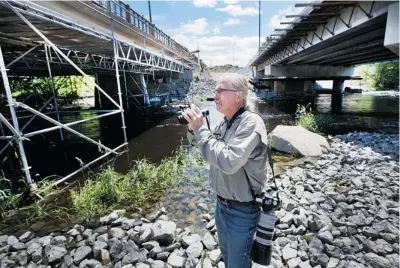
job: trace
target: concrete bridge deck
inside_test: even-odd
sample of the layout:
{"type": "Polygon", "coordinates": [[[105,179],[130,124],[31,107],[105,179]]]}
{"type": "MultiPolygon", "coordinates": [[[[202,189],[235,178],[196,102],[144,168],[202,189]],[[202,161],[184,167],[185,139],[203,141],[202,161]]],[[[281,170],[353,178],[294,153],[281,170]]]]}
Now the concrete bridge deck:
{"type": "Polygon", "coordinates": [[[259,73],[259,78],[263,75],[282,76],[275,73],[287,73],[283,76],[301,76],[296,74],[297,71],[306,67],[316,71],[322,66],[330,66],[320,76],[338,76],[343,75],[345,70],[354,65],[373,62],[399,59],[399,42],[398,29],[399,5],[397,1],[317,1],[307,4],[296,4],[296,7],[306,7],[299,15],[287,15],[286,18],[295,18],[295,21],[281,22],[284,27],[276,29],[276,33],[267,38],[258,52],[249,62],[259,73]],[[294,66],[303,66],[298,68],[294,66]]]}

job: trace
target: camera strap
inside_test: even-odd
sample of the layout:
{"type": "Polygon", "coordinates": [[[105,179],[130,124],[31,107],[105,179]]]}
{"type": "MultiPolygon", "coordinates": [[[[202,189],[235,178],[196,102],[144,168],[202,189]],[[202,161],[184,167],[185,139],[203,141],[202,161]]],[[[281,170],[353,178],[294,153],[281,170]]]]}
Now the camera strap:
{"type": "MultiPolygon", "coordinates": [[[[274,171],[273,161],[272,156],[271,149],[268,145],[267,147],[267,155],[269,164],[271,169],[274,182],[275,186],[275,189],[273,190],[277,190],[278,189],[275,178],[274,171]]],[[[254,191],[250,182],[250,180],[244,167],[243,168],[244,172],[252,195],[254,201],[256,199],[256,195],[255,195],[254,191]]],[[[278,197],[279,199],[279,196],[278,197]]]]}

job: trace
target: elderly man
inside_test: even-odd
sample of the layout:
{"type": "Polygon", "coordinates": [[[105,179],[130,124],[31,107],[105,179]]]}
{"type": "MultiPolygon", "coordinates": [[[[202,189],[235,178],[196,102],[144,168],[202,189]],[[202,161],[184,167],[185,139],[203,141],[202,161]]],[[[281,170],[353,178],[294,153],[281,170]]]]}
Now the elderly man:
{"type": "Polygon", "coordinates": [[[184,110],[183,115],[188,122],[188,139],[193,145],[197,145],[203,157],[210,165],[210,186],[216,193],[218,197],[215,212],[215,217],[220,247],[226,268],[250,268],[252,263],[250,256],[253,239],[260,213],[260,207],[254,200],[264,187],[267,180],[267,132],[262,118],[255,113],[251,112],[250,103],[247,99],[248,92],[250,87],[246,77],[238,75],[230,75],[221,79],[215,90],[215,101],[218,111],[225,115],[224,119],[210,132],[204,123],[201,111],[196,107],[184,110]]]}

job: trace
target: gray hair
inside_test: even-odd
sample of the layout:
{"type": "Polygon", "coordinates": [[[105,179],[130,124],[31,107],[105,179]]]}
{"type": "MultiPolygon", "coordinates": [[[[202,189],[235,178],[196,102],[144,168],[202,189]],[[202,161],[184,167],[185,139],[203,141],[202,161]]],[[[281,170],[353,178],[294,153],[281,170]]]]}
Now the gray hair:
{"type": "Polygon", "coordinates": [[[249,82],[249,78],[245,76],[238,74],[230,74],[225,77],[225,78],[229,79],[232,88],[236,90],[244,93],[243,101],[243,105],[245,109],[251,112],[255,112],[255,105],[252,101],[248,99],[248,91],[250,90],[251,86],[249,82]]]}

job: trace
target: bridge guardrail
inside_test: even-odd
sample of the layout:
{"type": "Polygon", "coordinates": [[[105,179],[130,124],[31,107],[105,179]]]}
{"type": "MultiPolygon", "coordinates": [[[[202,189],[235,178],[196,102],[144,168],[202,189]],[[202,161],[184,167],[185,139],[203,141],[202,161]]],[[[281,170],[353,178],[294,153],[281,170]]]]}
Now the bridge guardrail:
{"type": "Polygon", "coordinates": [[[106,0],[92,0],[92,2],[107,10],[110,7],[113,14],[123,19],[123,20],[139,29],[144,33],[151,36],[164,45],[172,49],[177,52],[184,57],[189,57],[189,50],[178,43],[166,34],[145,18],[130,8],[130,6],[121,1],[113,0],[108,1],[106,0]]]}

